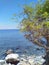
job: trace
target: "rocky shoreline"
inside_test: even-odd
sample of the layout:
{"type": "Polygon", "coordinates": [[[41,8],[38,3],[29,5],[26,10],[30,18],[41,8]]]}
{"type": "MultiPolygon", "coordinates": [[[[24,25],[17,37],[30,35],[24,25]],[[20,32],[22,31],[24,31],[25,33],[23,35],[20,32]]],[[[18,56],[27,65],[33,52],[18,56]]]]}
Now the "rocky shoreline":
{"type": "Polygon", "coordinates": [[[19,61],[18,65],[41,65],[46,61],[41,57],[43,56],[38,56],[32,55],[30,56],[22,55],[20,59],[20,63],[19,61]]]}
{"type": "MultiPolygon", "coordinates": [[[[20,62],[16,65],[41,65],[46,61],[41,57],[43,56],[37,56],[33,55],[29,56],[25,55],[22,55],[18,58],[20,62]]],[[[1,62],[1,59],[0,61],[0,65],[10,65],[6,63],[5,60],[1,62]]]]}

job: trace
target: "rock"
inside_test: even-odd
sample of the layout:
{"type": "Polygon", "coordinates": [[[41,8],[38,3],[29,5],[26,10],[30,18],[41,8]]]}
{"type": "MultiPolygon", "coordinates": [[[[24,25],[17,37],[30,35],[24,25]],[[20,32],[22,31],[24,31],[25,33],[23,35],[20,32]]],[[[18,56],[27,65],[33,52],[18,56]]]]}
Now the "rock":
{"type": "Polygon", "coordinates": [[[5,64],[5,60],[0,60],[0,65],[1,65],[5,64]]]}
{"type": "Polygon", "coordinates": [[[41,57],[43,56],[36,56],[36,58],[34,60],[37,65],[39,65],[37,64],[41,65],[46,61],[41,57]]]}
{"type": "Polygon", "coordinates": [[[9,63],[13,64],[17,64],[16,65],[20,62],[17,60],[13,59],[9,59],[5,61],[8,63],[9,65],[9,63]]]}
{"type": "MultiPolygon", "coordinates": [[[[7,64],[7,63],[16,64],[16,65],[43,65],[44,62],[46,61],[43,58],[42,56],[30,55],[30,56],[24,54],[24,55],[22,55],[19,57],[19,55],[18,54],[15,55],[14,53],[10,54],[5,57],[5,60],[7,63],[3,64],[2,65],[9,65],[9,64],[7,64]]],[[[2,62],[2,61],[1,61],[2,62]]],[[[1,65],[1,64],[0,65],[1,65]]]]}
{"type": "Polygon", "coordinates": [[[13,53],[13,50],[11,49],[7,50],[6,53],[7,55],[13,53]]]}
{"type": "Polygon", "coordinates": [[[28,61],[30,65],[34,65],[35,64],[33,59],[29,59],[28,61]]]}
{"type": "Polygon", "coordinates": [[[19,58],[18,60],[19,55],[14,53],[10,53],[12,54],[8,54],[5,58],[6,62],[9,63],[14,64],[18,64],[19,62],[19,58]]]}
{"type": "Polygon", "coordinates": [[[30,65],[28,62],[20,61],[21,62],[16,65],[30,65]]]}
{"type": "Polygon", "coordinates": [[[19,61],[26,61],[26,59],[22,57],[18,58],[21,60],[19,61]]]}
{"type": "Polygon", "coordinates": [[[46,61],[41,57],[43,56],[38,56],[32,55],[34,56],[27,56],[25,59],[24,56],[26,55],[22,56],[20,62],[19,61],[18,65],[41,65],[46,61]]]}

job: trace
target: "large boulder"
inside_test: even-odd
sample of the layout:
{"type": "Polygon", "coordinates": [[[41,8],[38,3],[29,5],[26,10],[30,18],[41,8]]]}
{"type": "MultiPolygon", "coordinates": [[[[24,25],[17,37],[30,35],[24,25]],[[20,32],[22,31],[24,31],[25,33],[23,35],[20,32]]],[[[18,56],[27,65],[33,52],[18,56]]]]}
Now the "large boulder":
{"type": "Polygon", "coordinates": [[[8,54],[5,58],[6,63],[17,64],[19,63],[19,58],[18,60],[19,55],[14,53],[10,53],[12,54],[8,54]]]}

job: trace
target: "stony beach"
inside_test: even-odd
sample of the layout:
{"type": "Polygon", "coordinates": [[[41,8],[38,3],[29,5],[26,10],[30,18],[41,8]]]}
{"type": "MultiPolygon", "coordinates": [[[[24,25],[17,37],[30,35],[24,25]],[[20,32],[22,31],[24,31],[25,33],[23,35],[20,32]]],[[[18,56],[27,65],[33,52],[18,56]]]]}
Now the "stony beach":
{"type": "MultiPolygon", "coordinates": [[[[38,56],[32,55],[30,56],[22,55],[18,58],[20,62],[16,65],[41,65],[46,61],[41,57],[43,56],[38,56]]],[[[0,59],[0,65],[10,65],[6,63],[5,59],[1,61],[0,59]]]]}

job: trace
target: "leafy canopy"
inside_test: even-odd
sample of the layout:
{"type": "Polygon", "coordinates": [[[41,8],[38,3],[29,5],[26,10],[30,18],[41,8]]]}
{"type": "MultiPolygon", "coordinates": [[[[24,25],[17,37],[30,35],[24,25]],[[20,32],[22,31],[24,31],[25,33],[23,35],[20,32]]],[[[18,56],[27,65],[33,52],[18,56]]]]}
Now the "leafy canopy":
{"type": "Polygon", "coordinates": [[[24,9],[23,13],[24,11],[24,15],[26,15],[26,17],[24,17],[21,23],[21,31],[26,32],[28,33],[25,33],[25,37],[32,42],[36,43],[38,45],[43,47],[47,49],[49,49],[49,48],[44,45],[40,42],[38,41],[41,37],[45,37],[47,40],[48,43],[49,41],[48,42],[49,38],[49,0],[45,0],[44,2],[42,1],[43,2],[38,1],[38,2],[35,6],[35,7],[27,5],[25,5],[24,9]],[[43,34],[43,32],[44,32],[44,33],[43,34]]]}

